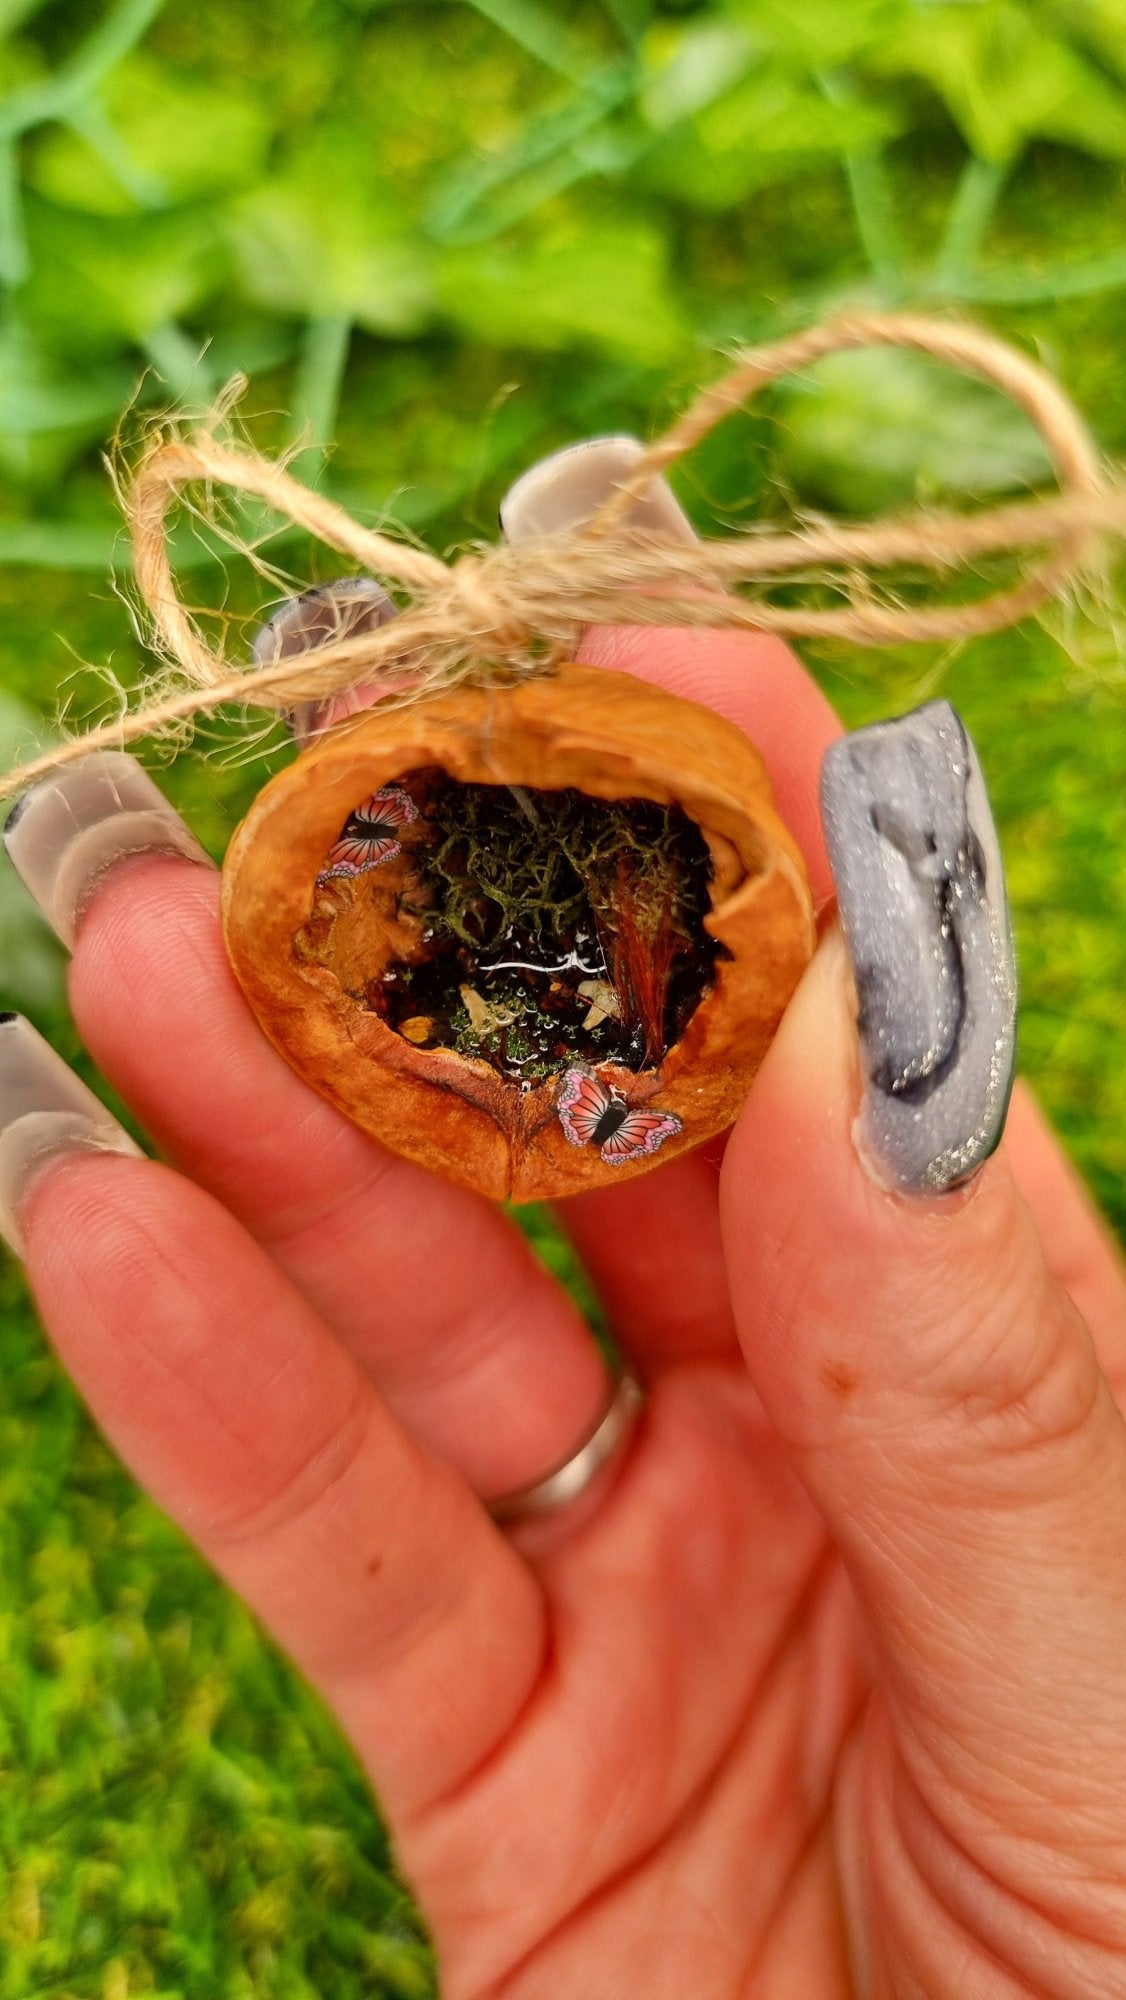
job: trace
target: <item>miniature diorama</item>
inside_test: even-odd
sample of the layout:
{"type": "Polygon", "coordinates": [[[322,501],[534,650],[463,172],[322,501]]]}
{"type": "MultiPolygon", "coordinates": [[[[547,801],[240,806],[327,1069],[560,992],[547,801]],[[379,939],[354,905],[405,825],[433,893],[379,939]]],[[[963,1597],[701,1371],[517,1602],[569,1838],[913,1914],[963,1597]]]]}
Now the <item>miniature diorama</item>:
{"type": "Polygon", "coordinates": [[[314,1086],[391,1148],[495,1198],[539,1199],[628,1178],[729,1125],[814,946],[813,912],[800,853],[775,814],[760,758],[740,732],[717,716],[629,676],[570,666],[519,685],[468,688],[351,717],[321,735],[258,798],[234,840],[226,864],[225,925],[233,966],[267,1034],[314,1086]]]}

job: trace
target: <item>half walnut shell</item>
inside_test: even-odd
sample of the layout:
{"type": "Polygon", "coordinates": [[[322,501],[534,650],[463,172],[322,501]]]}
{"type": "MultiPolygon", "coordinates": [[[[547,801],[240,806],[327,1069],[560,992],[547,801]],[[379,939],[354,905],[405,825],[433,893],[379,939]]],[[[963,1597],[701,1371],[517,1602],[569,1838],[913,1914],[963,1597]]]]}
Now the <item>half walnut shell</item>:
{"type": "Polygon", "coordinates": [[[776,813],[760,756],[733,724],[630,676],[572,666],[510,689],[460,689],[404,708],[372,709],[333,728],[263,790],[232,841],[224,869],[224,926],[231,963],[261,1026],[282,1054],[321,1094],[391,1149],[491,1198],[531,1202],[620,1181],[691,1148],[731,1124],[814,947],[813,907],[801,855],[776,813]],[[514,943],[513,890],[525,846],[544,880],[544,857],[565,820],[572,846],[565,888],[545,893],[566,935],[514,943]],[[665,969],[647,1024],[629,1013],[650,943],[665,969]],[[574,829],[602,855],[584,891],[574,829]],[[651,921],[657,879],[675,937],[661,943],[651,921]],[[473,816],[477,845],[458,836],[460,811],[473,816]],[[585,929],[574,913],[588,891],[592,915],[585,929]],[[628,844],[615,874],[614,840],[628,844]]]}

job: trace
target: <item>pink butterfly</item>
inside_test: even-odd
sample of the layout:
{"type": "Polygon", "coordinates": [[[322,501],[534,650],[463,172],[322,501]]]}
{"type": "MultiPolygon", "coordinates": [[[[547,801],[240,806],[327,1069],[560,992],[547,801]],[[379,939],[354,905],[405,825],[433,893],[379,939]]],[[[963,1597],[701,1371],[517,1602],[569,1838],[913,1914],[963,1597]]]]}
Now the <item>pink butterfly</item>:
{"type": "Polygon", "coordinates": [[[623,1097],[591,1072],[577,1066],[567,1072],[558,1100],[559,1117],[567,1140],[573,1145],[599,1144],[603,1161],[610,1166],[621,1165],[656,1152],[666,1139],[682,1131],[682,1121],[672,1113],[631,1108],[623,1097]]]}
{"type": "Polygon", "coordinates": [[[418,809],[405,791],[396,785],[386,785],[363,801],[349,816],[341,835],[330,851],[317,880],[324,881],[339,877],[356,877],[386,862],[400,851],[400,843],[395,837],[395,829],[418,818],[418,809]]]}

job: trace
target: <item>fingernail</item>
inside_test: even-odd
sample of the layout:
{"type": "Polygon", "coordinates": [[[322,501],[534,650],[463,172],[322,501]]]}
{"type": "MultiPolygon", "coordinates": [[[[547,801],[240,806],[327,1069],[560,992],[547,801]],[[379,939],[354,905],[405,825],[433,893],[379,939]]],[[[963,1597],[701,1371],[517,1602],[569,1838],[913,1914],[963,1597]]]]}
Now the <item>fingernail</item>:
{"type": "Polygon", "coordinates": [[[73,948],[81,915],[103,876],[124,857],[145,852],[169,852],[211,867],[208,855],[141,765],[125,752],[103,752],[90,755],[39,782],[20,798],[8,817],[2,838],[18,875],[65,946],[73,948]]]}
{"type": "Polygon", "coordinates": [[[56,1157],[76,1150],[113,1152],[139,1158],[144,1157],[129,1135],[26,1019],[13,1013],[0,1014],[0,1235],[16,1255],[23,1258],[24,1248],[17,1213],[37,1174],[56,1157]]]}
{"type": "Polygon", "coordinates": [[[847,736],[829,748],[822,770],[821,808],[843,930],[859,1001],[858,1027],[866,1082],[857,1138],[877,1177],[906,1193],[948,1189],[972,1174],[999,1143],[1012,1082],[1015,1034],[1016,977],[1000,850],[978,759],[960,718],[948,702],[939,701],[847,736]]]}
{"type": "MultiPolygon", "coordinates": [[[[644,447],[634,437],[616,436],[590,440],[561,450],[532,466],[507,492],[500,506],[500,526],[505,537],[511,545],[585,525],[644,457],[644,447]]],[[[666,480],[658,475],[649,482],[643,494],[631,504],[626,519],[628,526],[682,543],[695,542],[697,534],[666,480]]]]}
{"type": "MultiPolygon", "coordinates": [[[[374,578],[361,576],[340,579],[285,601],[256,634],[252,650],[255,664],[264,665],[299,655],[316,646],[369,633],[390,622],[399,614],[393,599],[374,578]]],[[[371,705],[376,693],[375,687],[356,687],[323,702],[303,702],[289,712],[286,719],[294,737],[301,746],[336,721],[371,705]]]]}

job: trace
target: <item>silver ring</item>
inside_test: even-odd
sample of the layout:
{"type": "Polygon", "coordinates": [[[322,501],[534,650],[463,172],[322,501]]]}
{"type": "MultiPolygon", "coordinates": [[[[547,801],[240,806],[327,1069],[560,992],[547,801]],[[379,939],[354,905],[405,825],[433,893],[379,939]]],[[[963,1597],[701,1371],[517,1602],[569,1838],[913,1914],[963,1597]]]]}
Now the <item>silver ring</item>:
{"type": "Polygon", "coordinates": [[[644,1387],[635,1375],[625,1367],[618,1368],[613,1379],[609,1401],[593,1432],[574,1453],[541,1480],[486,1502],[487,1511],[495,1522],[506,1525],[531,1517],[539,1517],[568,1505],[586,1491],[600,1471],[628,1443],[645,1399],[644,1387]]]}

